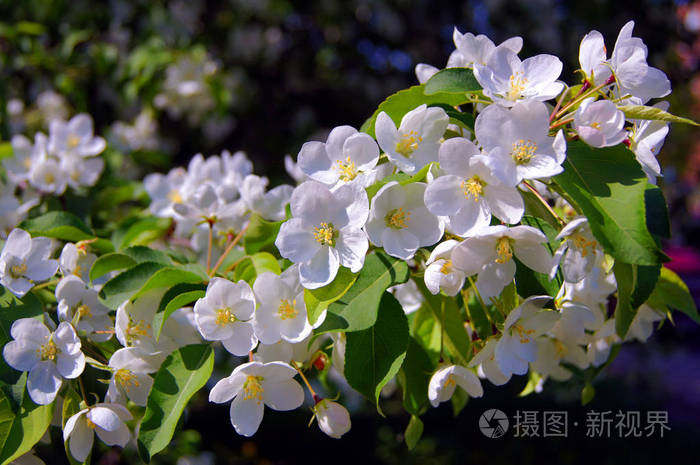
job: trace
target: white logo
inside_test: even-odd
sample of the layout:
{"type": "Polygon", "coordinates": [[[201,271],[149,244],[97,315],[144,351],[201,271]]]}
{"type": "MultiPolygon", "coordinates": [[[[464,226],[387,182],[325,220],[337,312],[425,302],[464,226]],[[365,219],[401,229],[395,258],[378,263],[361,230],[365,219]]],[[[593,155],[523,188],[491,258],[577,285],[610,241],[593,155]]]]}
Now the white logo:
{"type": "Polygon", "coordinates": [[[509,421],[507,415],[499,409],[489,409],[482,414],[479,420],[479,427],[481,431],[486,437],[493,438],[500,438],[507,432],[509,425],[509,421]]]}

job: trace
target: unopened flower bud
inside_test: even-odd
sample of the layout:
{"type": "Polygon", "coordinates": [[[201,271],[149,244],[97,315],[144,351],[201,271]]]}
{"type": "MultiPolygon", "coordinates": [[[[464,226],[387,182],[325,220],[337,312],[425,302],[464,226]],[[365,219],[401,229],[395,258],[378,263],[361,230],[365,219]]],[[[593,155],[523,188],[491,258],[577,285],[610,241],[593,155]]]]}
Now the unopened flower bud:
{"type": "Polygon", "coordinates": [[[336,402],[324,399],[316,404],[314,408],[319,426],[322,431],[328,435],[337,439],[350,430],[351,426],[351,422],[349,414],[346,408],[336,402]]]}
{"type": "Polygon", "coordinates": [[[319,351],[317,355],[314,358],[312,362],[313,365],[317,370],[322,371],[325,369],[328,364],[328,358],[326,354],[322,352],[319,351]]]}

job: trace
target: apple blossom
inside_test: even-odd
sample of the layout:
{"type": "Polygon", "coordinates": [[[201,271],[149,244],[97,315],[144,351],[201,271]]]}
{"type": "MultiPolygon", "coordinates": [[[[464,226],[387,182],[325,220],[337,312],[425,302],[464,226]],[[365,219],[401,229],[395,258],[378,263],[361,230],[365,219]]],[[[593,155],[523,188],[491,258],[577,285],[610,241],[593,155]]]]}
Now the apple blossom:
{"type": "Polygon", "coordinates": [[[418,248],[433,245],[442,237],[444,229],[443,221],[427,209],[423,200],[426,190],[426,184],[418,182],[405,185],[393,181],[384,185],[373,198],[368,219],[365,228],[370,239],[374,245],[384,248],[389,255],[406,260],[412,258],[418,248]]]}
{"type": "Polygon", "coordinates": [[[433,294],[437,294],[442,290],[447,296],[454,296],[458,294],[462,288],[466,279],[466,275],[461,271],[453,267],[451,258],[452,250],[460,243],[455,240],[447,240],[437,245],[433,250],[429,258],[426,262],[426,267],[424,277],[426,288],[433,294]]]}
{"type": "Polygon", "coordinates": [[[131,436],[129,429],[124,422],[132,419],[132,414],[124,407],[118,404],[98,403],[80,411],[69,418],[63,429],[63,440],[68,442],[68,448],[73,458],[81,462],[85,461],[92,449],[95,434],[107,445],[117,445],[121,447],[125,447],[131,436]]]}
{"type": "Polygon", "coordinates": [[[431,377],[428,388],[428,397],[432,406],[436,407],[441,403],[450,399],[454,393],[457,386],[463,389],[472,397],[481,397],[483,394],[483,389],[477,376],[469,370],[459,365],[450,365],[439,368],[431,377]]]}
{"type": "Polygon", "coordinates": [[[573,124],[574,128],[582,140],[593,147],[606,147],[616,145],[622,142],[628,136],[623,127],[625,122],[625,116],[623,112],[617,109],[614,103],[607,100],[599,100],[597,101],[593,98],[588,98],[583,100],[580,106],[575,113],[573,124]]]}
{"type": "Polygon", "coordinates": [[[332,192],[324,185],[315,181],[307,181],[296,187],[291,197],[291,208],[292,218],[283,223],[275,242],[281,256],[299,264],[300,283],[306,288],[312,289],[324,286],[334,279],[341,265],[347,267],[353,272],[357,272],[363,267],[365,255],[369,246],[366,233],[361,229],[365,224],[369,210],[366,191],[360,186],[353,183],[344,185],[332,192]]]}
{"type": "Polygon", "coordinates": [[[58,269],[58,261],[50,258],[52,248],[50,239],[45,237],[32,238],[29,233],[16,227],[9,235],[0,254],[0,283],[18,297],[22,297],[38,282],[44,281],[52,277],[58,269]]]}
{"type": "Polygon", "coordinates": [[[284,411],[296,409],[303,403],[304,397],[303,389],[294,378],[297,372],[290,364],[279,362],[262,363],[255,361],[242,364],[236,367],[230,376],[222,379],[210,390],[209,401],[216,403],[224,403],[232,400],[230,411],[231,422],[238,434],[249,437],[257,431],[262,420],[265,405],[275,410],[284,411]]]}
{"type": "Polygon", "coordinates": [[[392,163],[405,173],[412,174],[419,170],[429,163],[438,160],[439,139],[443,136],[449,122],[449,118],[443,109],[438,107],[428,107],[424,104],[408,112],[402,119],[398,129],[390,117],[384,112],[380,112],[376,120],[375,128],[378,144],[392,163]]]}
{"type": "Polygon", "coordinates": [[[327,399],[323,399],[317,402],[313,408],[319,427],[324,433],[331,437],[338,439],[350,430],[351,426],[351,421],[347,409],[338,403],[327,399]]]}
{"type": "Polygon", "coordinates": [[[81,350],[81,343],[73,327],[67,322],[61,322],[53,333],[40,321],[30,318],[20,318],[13,323],[10,330],[10,334],[13,339],[4,346],[3,351],[4,358],[8,365],[17,370],[29,372],[27,380],[27,390],[32,400],[37,404],[44,405],[52,403],[61,387],[63,378],[72,379],[77,377],[83,372],[85,365],[85,357],[81,350]]]}

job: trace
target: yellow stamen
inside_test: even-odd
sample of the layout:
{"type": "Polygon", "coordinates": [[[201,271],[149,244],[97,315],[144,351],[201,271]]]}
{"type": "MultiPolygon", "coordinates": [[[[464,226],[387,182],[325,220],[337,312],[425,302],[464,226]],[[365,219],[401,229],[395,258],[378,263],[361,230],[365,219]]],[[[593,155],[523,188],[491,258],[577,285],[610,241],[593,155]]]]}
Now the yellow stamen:
{"type": "Polygon", "coordinates": [[[509,88],[505,96],[506,99],[510,101],[514,101],[518,100],[522,98],[522,94],[525,89],[528,82],[528,79],[524,77],[522,72],[517,72],[510,76],[509,81],[509,88]]]}
{"type": "Polygon", "coordinates": [[[511,155],[516,164],[528,164],[535,154],[537,150],[537,145],[531,140],[520,139],[514,143],[513,142],[512,148],[511,155]]]}
{"type": "Polygon", "coordinates": [[[215,321],[218,326],[224,326],[237,320],[236,316],[233,314],[229,308],[223,308],[216,311],[216,317],[215,321]]]}
{"type": "Polygon", "coordinates": [[[132,338],[136,336],[143,337],[148,336],[148,332],[151,328],[151,324],[146,324],[145,320],[140,320],[134,325],[132,321],[126,330],[127,337],[132,338]]]}
{"type": "Polygon", "coordinates": [[[44,176],[44,180],[46,184],[51,184],[55,181],[55,177],[53,173],[51,172],[47,172],[44,176]]]}
{"type": "Polygon", "coordinates": [[[328,245],[334,247],[335,240],[338,234],[333,227],[332,223],[321,223],[319,227],[314,228],[314,237],[317,242],[323,245],[328,245]]]}
{"type": "Polygon", "coordinates": [[[581,256],[586,257],[590,251],[591,251],[597,246],[597,242],[595,240],[589,241],[580,233],[574,233],[569,237],[575,247],[581,251],[581,256]]]}
{"type": "Polygon", "coordinates": [[[464,196],[468,199],[473,199],[475,202],[478,201],[483,193],[483,188],[487,185],[480,177],[475,175],[469,179],[462,182],[461,187],[463,190],[464,196]]]}
{"type": "Polygon", "coordinates": [[[82,317],[92,317],[92,315],[91,310],[89,306],[85,304],[81,304],[77,309],[78,314],[82,317]]]}
{"type": "Polygon", "coordinates": [[[395,151],[405,157],[409,157],[418,147],[418,146],[422,141],[422,137],[418,135],[416,131],[409,131],[408,133],[404,133],[399,141],[396,145],[395,151]]]}
{"type": "Polygon", "coordinates": [[[59,351],[57,347],[53,341],[49,340],[47,343],[42,345],[37,351],[40,358],[43,361],[49,360],[54,361],[59,351]]]}
{"type": "Polygon", "coordinates": [[[76,265],[76,267],[73,272],[72,274],[80,277],[81,273],[81,267],[80,265],[76,265]]]}
{"type": "Polygon", "coordinates": [[[86,416],[86,421],[87,425],[90,429],[94,429],[98,426],[86,416]]]}
{"type": "Polygon", "coordinates": [[[68,137],[67,141],[67,145],[69,149],[70,149],[74,148],[78,146],[80,142],[80,138],[74,134],[72,134],[68,137]]]}
{"type": "Polygon", "coordinates": [[[296,299],[292,299],[291,304],[288,299],[281,299],[280,304],[278,308],[278,314],[282,320],[291,319],[295,318],[298,314],[298,312],[295,307],[296,307],[296,299]]]}
{"type": "Polygon", "coordinates": [[[529,343],[530,341],[530,336],[536,332],[532,329],[525,329],[521,326],[517,324],[513,325],[513,327],[516,331],[520,337],[520,343],[529,343]]]}
{"type": "Polygon", "coordinates": [[[336,160],[337,168],[340,173],[340,179],[346,182],[353,180],[357,176],[358,172],[355,164],[348,155],[345,162],[341,160],[336,160]]]}
{"type": "Polygon", "coordinates": [[[565,356],[568,352],[568,349],[558,340],[553,341],[555,345],[555,349],[558,355],[561,357],[565,356]]]}
{"type": "Polygon", "coordinates": [[[406,228],[408,223],[410,219],[410,212],[404,211],[401,207],[391,211],[385,218],[386,225],[394,229],[401,229],[406,228]]]}
{"type": "Polygon", "coordinates": [[[445,261],[442,265],[440,271],[441,273],[446,275],[452,272],[452,261],[450,260],[445,260],[445,261]]]}
{"type": "Polygon", "coordinates": [[[10,273],[14,278],[18,278],[22,277],[27,270],[27,266],[26,262],[22,262],[21,264],[17,265],[12,265],[10,268],[10,273]]]}
{"type": "Polygon", "coordinates": [[[175,189],[173,189],[173,190],[169,192],[168,196],[167,196],[170,201],[176,204],[180,204],[183,203],[183,198],[179,191],[175,189]]]}
{"type": "Polygon", "coordinates": [[[590,124],[590,126],[597,130],[600,130],[600,123],[598,122],[594,122],[590,124]]]}
{"type": "Polygon", "coordinates": [[[511,241],[507,236],[505,236],[498,239],[496,247],[496,251],[498,256],[495,261],[502,264],[507,262],[512,259],[513,254],[512,250],[511,241]]]}
{"type": "Polygon", "coordinates": [[[122,388],[128,392],[132,387],[138,387],[140,384],[135,374],[131,370],[124,368],[122,368],[117,370],[114,375],[115,380],[122,388]]]}
{"type": "Polygon", "coordinates": [[[262,402],[263,398],[264,388],[260,385],[264,378],[256,376],[252,376],[248,375],[246,379],[243,386],[244,394],[244,400],[254,399],[253,398],[257,399],[257,403],[258,405],[262,402]]]}
{"type": "Polygon", "coordinates": [[[454,376],[454,375],[451,374],[447,376],[443,383],[443,389],[447,389],[450,386],[455,386],[456,384],[456,380],[454,376]]]}

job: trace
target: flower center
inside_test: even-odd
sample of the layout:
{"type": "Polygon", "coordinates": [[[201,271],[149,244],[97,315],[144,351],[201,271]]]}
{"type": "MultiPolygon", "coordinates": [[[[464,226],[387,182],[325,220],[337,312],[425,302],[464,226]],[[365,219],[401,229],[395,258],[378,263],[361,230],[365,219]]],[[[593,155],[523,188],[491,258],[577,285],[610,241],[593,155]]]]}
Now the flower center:
{"type": "Polygon", "coordinates": [[[323,222],[325,223],[321,223],[319,227],[314,228],[314,237],[317,242],[323,245],[328,245],[334,247],[335,240],[338,234],[334,227],[331,223],[327,223],[323,222]]]}
{"type": "Polygon", "coordinates": [[[244,400],[254,399],[253,398],[257,399],[257,403],[260,404],[263,399],[264,388],[261,385],[262,377],[249,375],[246,379],[243,386],[244,394],[244,400]]]}
{"type": "Polygon", "coordinates": [[[505,236],[498,239],[496,246],[496,251],[498,256],[494,262],[502,264],[507,262],[512,259],[513,254],[512,250],[511,241],[507,236],[505,236]]]}
{"type": "Polygon", "coordinates": [[[445,260],[440,269],[441,273],[446,275],[452,272],[452,261],[448,259],[449,260],[445,260]]]}
{"type": "Polygon", "coordinates": [[[139,382],[135,374],[131,370],[124,368],[120,368],[115,373],[115,381],[124,389],[128,392],[132,387],[139,387],[139,382]]]}
{"type": "Polygon", "coordinates": [[[51,172],[47,172],[44,176],[44,180],[46,184],[51,184],[55,181],[55,177],[53,173],[51,172]]]}
{"type": "Polygon", "coordinates": [[[528,82],[528,79],[523,76],[523,72],[517,72],[510,76],[509,81],[509,88],[506,94],[505,98],[510,101],[514,101],[518,100],[522,98],[522,94],[525,89],[528,82]]]}
{"type": "Polygon", "coordinates": [[[86,416],[86,420],[87,426],[91,429],[95,429],[97,426],[91,419],[86,416]]]}
{"type": "Polygon", "coordinates": [[[600,123],[598,122],[594,122],[590,124],[590,127],[592,127],[597,130],[600,130],[600,123]]]}
{"type": "Polygon", "coordinates": [[[530,336],[536,332],[532,329],[526,329],[522,327],[522,326],[518,324],[514,324],[512,329],[515,329],[518,334],[520,338],[520,343],[529,343],[530,341],[530,336]]]}
{"type": "Polygon", "coordinates": [[[531,140],[520,139],[514,143],[513,142],[512,148],[511,155],[516,164],[528,164],[534,155],[537,149],[537,145],[531,140]]]}
{"type": "Polygon", "coordinates": [[[298,314],[298,312],[295,307],[296,305],[296,299],[293,299],[291,302],[287,299],[281,299],[280,304],[278,308],[278,312],[280,319],[284,320],[291,319],[295,318],[298,314]]]}
{"type": "Polygon", "coordinates": [[[46,344],[41,345],[41,347],[37,351],[39,355],[41,360],[44,361],[49,360],[54,361],[59,351],[57,347],[53,341],[49,340],[46,344]]]}
{"type": "Polygon", "coordinates": [[[178,190],[174,189],[169,192],[167,197],[172,203],[179,204],[183,203],[183,199],[182,196],[178,190]]]}
{"type": "Polygon", "coordinates": [[[479,176],[475,175],[467,180],[464,180],[461,184],[465,198],[469,199],[473,199],[475,202],[478,201],[483,194],[483,190],[486,184],[479,176]]]}
{"type": "Polygon", "coordinates": [[[454,375],[451,374],[447,376],[443,383],[443,389],[446,389],[451,386],[455,386],[456,384],[456,380],[454,376],[454,375]]]}
{"type": "Polygon", "coordinates": [[[81,318],[84,317],[92,317],[92,314],[89,306],[85,304],[80,304],[82,305],[78,306],[77,311],[81,318]]]}
{"type": "Polygon", "coordinates": [[[595,240],[589,241],[580,233],[575,233],[570,236],[570,239],[575,247],[581,251],[581,256],[586,257],[590,251],[591,251],[596,247],[597,243],[595,240]]]}
{"type": "Polygon", "coordinates": [[[410,211],[408,212],[404,211],[401,207],[390,211],[385,218],[386,224],[387,226],[397,230],[406,228],[408,223],[410,219],[410,211]]]}
{"type": "Polygon", "coordinates": [[[559,340],[555,340],[554,343],[555,345],[555,349],[558,355],[561,357],[565,356],[568,352],[568,350],[559,340]]]}
{"type": "Polygon", "coordinates": [[[228,308],[217,309],[216,314],[215,323],[219,326],[226,326],[227,324],[235,322],[237,319],[235,315],[231,312],[232,311],[228,308]]]}
{"type": "Polygon", "coordinates": [[[405,157],[409,157],[418,147],[419,143],[422,142],[422,137],[418,135],[417,131],[410,131],[407,133],[402,134],[401,139],[396,143],[395,151],[405,157]]]}
{"type": "Polygon", "coordinates": [[[346,182],[353,180],[357,176],[358,172],[355,164],[348,155],[345,162],[341,160],[336,160],[337,168],[340,173],[340,179],[346,182]]]}
{"type": "Polygon", "coordinates": [[[80,142],[80,138],[74,134],[72,134],[68,137],[67,141],[67,145],[69,149],[72,149],[78,146],[80,142]]]}
{"type": "Polygon", "coordinates": [[[151,324],[146,324],[145,320],[140,320],[134,324],[133,321],[131,321],[126,331],[127,336],[132,339],[135,337],[148,337],[148,332],[151,328],[151,324]]]}
{"type": "Polygon", "coordinates": [[[23,261],[21,264],[17,265],[18,264],[10,266],[10,274],[11,274],[13,278],[17,279],[23,276],[24,274],[27,270],[27,266],[26,262],[23,261]]]}

